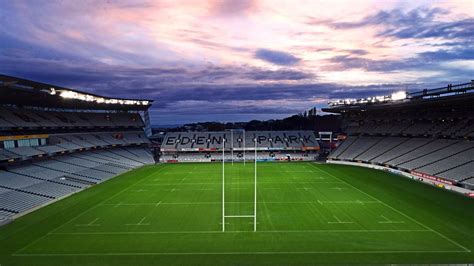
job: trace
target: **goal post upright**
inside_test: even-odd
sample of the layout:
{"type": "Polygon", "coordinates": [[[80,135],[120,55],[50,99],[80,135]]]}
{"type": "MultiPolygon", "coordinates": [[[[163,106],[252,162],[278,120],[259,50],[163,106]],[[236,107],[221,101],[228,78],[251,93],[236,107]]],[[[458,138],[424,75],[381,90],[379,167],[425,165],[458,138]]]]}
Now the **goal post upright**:
{"type": "Polygon", "coordinates": [[[224,136],[223,134],[222,141],[222,232],[225,232],[225,167],[225,157],[224,159],[225,153],[224,154],[225,145],[225,141],[224,136]]]}
{"type": "Polygon", "coordinates": [[[255,139],[255,156],[254,175],[254,218],[254,232],[256,232],[257,228],[257,139],[255,139]]]}

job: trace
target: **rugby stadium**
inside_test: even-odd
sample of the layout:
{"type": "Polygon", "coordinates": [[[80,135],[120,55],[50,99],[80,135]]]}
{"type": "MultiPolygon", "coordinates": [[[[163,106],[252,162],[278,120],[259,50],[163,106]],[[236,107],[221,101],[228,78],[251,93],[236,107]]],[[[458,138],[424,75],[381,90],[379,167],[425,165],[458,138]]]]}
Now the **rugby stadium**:
{"type": "Polygon", "coordinates": [[[474,265],[474,0],[201,0],[13,0],[0,0],[0,266],[179,265],[225,266],[306,265],[474,265]]]}
{"type": "Polygon", "coordinates": [[[248,131],[236,129],[219,132],[168,132],[159,144],[150,141],[148,112],[153,100],[117,99],[9,76],[1,76],[1,122],[0,222],[1,265],[130,264],[265,264],[360,263],[466,263],[474,260],[474,228],[472,224],[474,216],[474,163],[473,82],[431,90],[378,97],[330,102],[324,111],[340,114],[343,119],[342,130],[324,139],[319,132],[297,130],[281,131],[248,131]],[[326,160],[321,160],[323,143],[335,142],[326,160]]]}

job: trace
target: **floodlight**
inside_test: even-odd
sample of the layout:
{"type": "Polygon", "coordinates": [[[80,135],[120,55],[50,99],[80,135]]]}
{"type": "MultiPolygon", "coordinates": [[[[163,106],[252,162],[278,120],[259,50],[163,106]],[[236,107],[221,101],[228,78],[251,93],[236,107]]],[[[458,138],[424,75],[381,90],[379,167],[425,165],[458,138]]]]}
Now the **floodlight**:
{"type": "Polygon", "coordinates": [[[398,91],[400,92],[393,93],[391,96],[391,100],[393,101],[402,100],[407,98],[407,95],[405,91],[398,91]]]}

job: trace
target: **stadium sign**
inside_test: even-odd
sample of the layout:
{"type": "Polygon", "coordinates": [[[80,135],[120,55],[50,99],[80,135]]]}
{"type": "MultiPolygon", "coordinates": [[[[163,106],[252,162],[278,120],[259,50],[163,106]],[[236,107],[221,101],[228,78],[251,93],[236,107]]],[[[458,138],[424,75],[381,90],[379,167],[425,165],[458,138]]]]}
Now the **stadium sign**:
{"type": "Polygon", "coordinates": [[[29,139],[38,139],[47,138],[50,136],[47,134],[38,134],[36,135],[25,135],[7,136],[0,136],[0,141],[14,140],[29,139]]]}
{"type": "Polygon", "coordinates": [[[439,182],[446,184],[448,184],[453,185],[454,183],[450,181],[434,176],[424,173],[415,171],[411,171],[411,174],[415,176],[428,179],[439,182]]]}

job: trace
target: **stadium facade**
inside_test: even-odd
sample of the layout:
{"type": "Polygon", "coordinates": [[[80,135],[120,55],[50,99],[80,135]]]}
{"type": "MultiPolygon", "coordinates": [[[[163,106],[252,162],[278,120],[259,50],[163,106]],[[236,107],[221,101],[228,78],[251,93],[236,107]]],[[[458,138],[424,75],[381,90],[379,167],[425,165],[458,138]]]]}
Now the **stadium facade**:
{"type": "Polygon", "coordinates": [[[148,110],[152,103],[151,100],[122,99],[100,96],[71,89],[8,76],[0,75],[0,225],[24,214],[135,168],[155,162],[149,147],[150,143],[144,131],[150,131],[148,110]]]}
{"type": "Polygon", "coordinates": [[[343,119],[343,135],[338,137],[344,141],[330,154],[327,163],[348,164],[379,169],[388,171],[474,197],[474,104],[474,80],[468,83],[410,93],[400,92],[387,96],[333,101],[322,111],[340,114],[343,119]]]}

